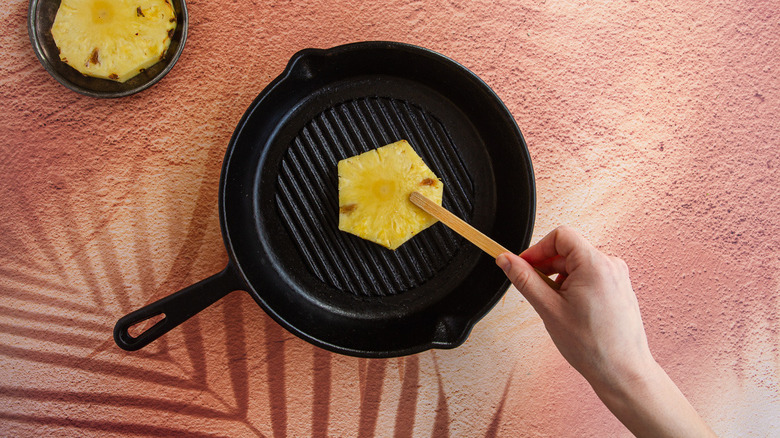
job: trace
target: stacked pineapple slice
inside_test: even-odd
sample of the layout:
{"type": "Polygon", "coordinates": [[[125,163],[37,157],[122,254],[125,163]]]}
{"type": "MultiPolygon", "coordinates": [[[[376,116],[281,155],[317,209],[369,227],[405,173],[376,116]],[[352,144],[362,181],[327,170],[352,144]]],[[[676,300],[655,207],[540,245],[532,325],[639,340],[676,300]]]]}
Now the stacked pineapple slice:
{"type": "Polygon", "coordinates": [[[410,194],[416,190],[439,205],[442,203],[443,184],[439,179],[424,163],[407,141],[402,140],[338,162],[339,194],[339,229],[394,250],[415,235],[435,223],[436,219],[424,212],[409,201],[410,194]]]}
{"type": "Polygon", "coordinates": [[[55,42],[60,51],[60,59],[84,75],[124,82],[158,62],[164,55],[170,44],[176,25],[175,13],[169,0],[63,0],[57,12],[51,31],[55,42]]]}

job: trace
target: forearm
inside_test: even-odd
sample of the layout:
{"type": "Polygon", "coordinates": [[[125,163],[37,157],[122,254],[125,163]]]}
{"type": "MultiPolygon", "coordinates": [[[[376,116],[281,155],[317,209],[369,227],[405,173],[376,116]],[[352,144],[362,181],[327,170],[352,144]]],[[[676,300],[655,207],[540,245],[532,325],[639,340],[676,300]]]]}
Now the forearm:
{"type": "Polygon", "coordinates": [[[647,364],[646,369],[632,373],[627,373],[608,382],[600,381],[591,382],[594,391],[615,416],[637,437],[715,437],[714,433],[704,422],[679,389],[660,366],[654,362],[647,364]]]}

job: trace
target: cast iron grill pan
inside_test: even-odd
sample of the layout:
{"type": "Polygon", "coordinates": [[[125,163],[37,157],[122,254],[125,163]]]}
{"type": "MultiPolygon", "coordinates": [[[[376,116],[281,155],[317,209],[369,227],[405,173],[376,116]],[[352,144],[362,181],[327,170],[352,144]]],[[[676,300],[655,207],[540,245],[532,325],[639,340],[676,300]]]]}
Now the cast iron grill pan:
{"type": "Polygon", "coordinates": [[[444,205],[462,217],[470,218],[472,210],[473,182],[444,125],[433,115],[425,112],[422,108],[407,101],[384,97],[370,97],[347,101],[329,108],[307,123],[289,148],[280,168],[276,201],[281,217],[307,266],[317,278],[339,290],[356,295],[377,296],[394,295],[424,284],[451,260],[463,239],[441,224],[435,225],[393,251],[338,230],[338,192],[337,161],[401,139],[409,140],[416,151],[436,174],[445,181],[444,205]]]}
{"type": "Polygon", "coordinates": [[[394,252],[338,230],[337,161],[405,138],[444,183],[443,205],[516,253],[527,247],[532,234],[535,206],[533,171],[527,147],[510,113],[489,87],[466,68],[443,56],[420,47],[388,42],[366,42],[324,50],[306,49],[293,56],[284,72],[255,99],[238,124],[226,152],[220,181],[219,206],[222,231],[229,258],[226,270],[119,319],[114,334],[117,344],[130,351],[142,347],[233,290],[244,289],[276,322],[306,341],[335,352],[362,357],[393,357],[435,348],[453,348],[463,343],[476,322],[484,316],[508,288],[509,282],[491,258],[438,223],[422,232],[394,252]],[[126,332],[136,322],[164,313],[166,318],[136,338],[126,332]]]}

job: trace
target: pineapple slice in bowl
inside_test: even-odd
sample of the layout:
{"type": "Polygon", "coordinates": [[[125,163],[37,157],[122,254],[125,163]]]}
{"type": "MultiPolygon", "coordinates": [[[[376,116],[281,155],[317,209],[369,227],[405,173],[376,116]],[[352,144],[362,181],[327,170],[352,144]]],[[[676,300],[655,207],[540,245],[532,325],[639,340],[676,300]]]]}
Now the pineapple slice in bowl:
{"type": "Polygon", "coordinates": [[[417,207],[409,201],[410,194],[416,190],[441,206],[443,195],[443,184],[435,174],[431,171],[407,141],[403,140],[342,160],[338,162],[339,229],[394,250],[420,232],[434,224],[437,220],[417,207]]]}
{"type": "Polygon", "coordinates": [[[60,53],[60,59],[84,75],[124,82],[160,61],[167,50],[176,27],[176,20],[173,8],[168,0],[62,0],[54,21],[51,32],[60,53]]]}

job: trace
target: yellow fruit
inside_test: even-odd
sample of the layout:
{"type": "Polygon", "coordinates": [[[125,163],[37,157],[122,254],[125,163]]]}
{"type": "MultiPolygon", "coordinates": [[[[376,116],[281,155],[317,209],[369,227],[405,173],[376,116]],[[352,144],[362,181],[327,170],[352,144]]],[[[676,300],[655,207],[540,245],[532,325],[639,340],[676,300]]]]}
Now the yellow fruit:
{"type": "Polygon", "coordinates": [[[124,82],[158,62],[164,55],[171,42],[171,37],[176,27],[176,18],[169,0],[63,0],[57,12],[51,31],[55,42],[60,51],[60,59],[85,75],[124,82]]]}
{"type": "Polygon", "coordinates": [[[409,195],[416,190],[441,206],[443,193],[443,184],[405,140],[396,142],[338,162],[339,192],[339,229],[394,250],[415,235],[436,222],[436,219],[424,212],[409,201],[409,195]]]}

